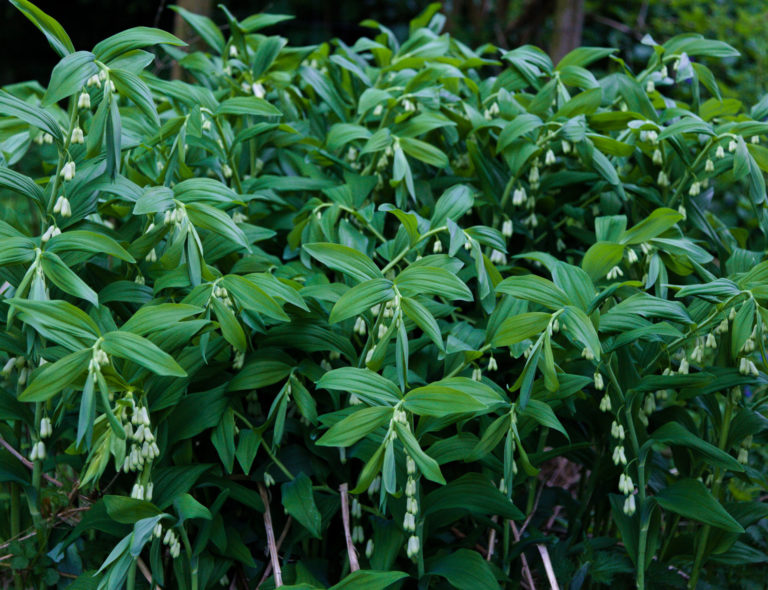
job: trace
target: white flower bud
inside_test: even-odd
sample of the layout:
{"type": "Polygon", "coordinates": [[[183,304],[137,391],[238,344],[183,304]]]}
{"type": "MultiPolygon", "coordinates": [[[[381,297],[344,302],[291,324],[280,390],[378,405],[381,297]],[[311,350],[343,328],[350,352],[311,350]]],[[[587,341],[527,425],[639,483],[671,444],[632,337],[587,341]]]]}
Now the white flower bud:
{"type": "Polygon", "coordinates": [[[366,354],[365,363],[366,364],[370,363],[374,355],[375,347],[374,345],[366,354]]]}
{"type": "Polygon", "coordinates": [[[438,254],[436,253],[441,253],[443,250],[442,242],[437,238],[436,238],[434,243],[433,246],[433,253],[438,254]]]}
{"type": "Polygon", "coordinates": [[[709,173],[714,172],[714,162],[710,159],[708,158],[705,163],[705,171],[709,173]]]}
{"type": "Polygon", "coordinates": [[[493,371],[498,370],[498,365],[496,360],[493,356],[489,359],[488,363],[487,368],[488,371],[493,371]]]}
{"type": "Polygon", "coordinates": [[[61,170],[60,175],[65,181],[69,181],[73,179],[75,175],[76,171],[76,164],[72,161],[68,161],[70,162],[65,163],[61,170]]]}
{"type": "Polygon", "coordinates": [[[514,190],[513,195],[512,202],[514,206],[521,206],[526,203],[527,197],[525,188],[521,187],[514,190]]]}
{"type": "Polygon", "coordinates": [[[380,340],[385,336],[388,330],[388,328],[384,323],[380,323],[378,329],[377,338],[380,340]]]}
{"type": "Polygon", "coordinates": [[[691,184],[688,193],[691,196],[696,196],[700,194],[701,190],[701,186],[699,182],[697,181],[696,181],[691,184]]]}
{"type": "Polygon", "coordinates": [[[728,149],[731,153],[735,152],[737,148],[737,144],[735,140],[730,140],[728,145],[728,149]]]}
{"type": "Polygon", "coordinates": [[[410,513],[411,512],[406,512],[403,521],[403,529],[407,532],[411,532],[415,531],[416,526],[414,514],[410,513]]]}
{"type": "Polygon", "coordinates": [[[262,84],[257,82],[252,85],[252,90],[255,97],[262,99],[264,98],[266,94],[266,90],[262,84]]]}
{"type": "Polygon", "coordinates": [[[739,451],[738,457],[737,459],[740,464],[742,464],[746,465],[748,462],[748,450],[745,448],[741,448],[739,451]]]}
{"type": "Polygon", "coordinates": [[[409,558],[413,558],[418,555],[420,548],[420,544],[419,537],[413,534],[408,540],[406,553],[409,558]]]}
{"type": "Polygon", "coordinates": [[[409,477],[406,484],[405,493],[407,497],[411,497],[415,496],[416,492],[416,482],[413,477],[409,477]]]}
{"type": "Polygon", "coordinates": [[[561,144],[562,151],[565,155],[566,154],[570,153],[571,149],[571,144],[567,141],[562,139],[561,144]]]}
{"type": "Polygon", "coordinates": [[[662,187],[668,187],[670,184],[667,174],[662,170],[658,173],[657,180],[657,184],[662,187]]]}
{"type": "Polygon", "coordinates": [[[663,163],[663,159],[662,152],[657,148],[656,150],[655,148],[652,158],[652,162],[656,165],[660,165],[663,163]]]}
{"type": "Polygon", "coordinates": [[[370,496],[374,494],[379,492],[381,485],[381,476],[376,476],[373,480],[369,486],[367,491],[370,496]]]}
{"type": "Polygon", "coordinates": [[[600,411],[607,412],[611,411],[611,403],[609,395],[606,393],[601,400],[600,405],[599,407],[600,411]]]}
{"type": "Polygon", "coordinates": [[[237,58],[239,54],[237,47],[235,45],[231,45],[229,48],[229,56],[232,58],[237,58]]]}
{"type": "Polygon", "coordinates": [[[750,142],[753,144],[758,144],[760,141],[759,136],[755,135],[750,138],[750,142]]]}
{"type": "Polygon", "coordinates": [[[530,169],[528,177],[529,182],[532,186],[538,184],[540,177],[538,167],[534,165],[530,169]]]}
{"type": "Polygon", "coordinates": [[[225,178],[229,178],[231,177],[233,173],[232,169],[229,165],[225,164],[222,164],[221,169],[222,169],[222,173],[225,178]]]}
{"type": "Polygon", "coordinates": [[[679,369],[678,370],[678,374],[688,374],[689,372],[689,363],[687,359],[683,358],[680,363],[679,369]]]}
{"type": "Polygon", "coordinates": [[[595,389],[599,391],[603,390],[604,388],[604,381],[603,377],[600,372],[595,372],[594,375],[594,381],[595,389]]]}
{"type": "Polygon", "coordinates": [[[90,109],[91,105],[90,97],[87,91],[83,90],[79,96],[77,105],[79,109],[90,109]]]}
{"type": "Polygon", "coordinates": [[[612,459],[615,465],[620,465],[618,464],[627,465],[627,460],[625,455],[624,446],[620,445],[614,448],[612,459]]]}
{"type": "Polygon", "coordinates": [[[47,417],[43,417],[40,422],[40,434],[41,438],[48,438],[52,433],[52,429],[51,420],[47,417]]]}
{"type": "Polygon", "coordinates": [[[417,468],[415,462],[409,454],[406,458],[406,467],[408,475],[412,475],[416,473],[417,468]]]}
{"type": "Polygon", "coordinates": [[[725,152],[722,145],[719,145],[716,150],[716,154],[715,155],[717,159],[723,159],[725,156],[725,152]]]}
{"type": "Polygon", "coordinates": [[[370,559],[372,557],[374,549],[374,544],[373,539],[369,539],[367,542],[366,546],[365,551],[366,558],[370,559]]]}
{"type": "Polygon", "coordinates": [[[655,90],[655,85],[653,81],[649,79],[646,84],[646,92],[650,94],[654,92],[655,90]]]}
{"type": "Polygon", "coordinates": [[[545,159],[544,163],[547,167],[556,163],[556,158],[554,153],[552,149],[548,149],[545,155],[545,159]]]}
{"type": "Polygon", "coordinates": [[[503,222],[502,227],[502,235],[508,238],[513,235],[513,222],[508,219],[503,222]]]}
{"type": "Polygon", "coordinates": [[[482,370],[478,368],[474,368],[473,371],[472,376],[472,380],[477,381],[481,381],[482,377],[482,370]]]}
{"type": "Polygon", "coordinates": [[[624,513],[631,516],[636,512],[636,507],[634,495],[628,495],[625,501],[623,509],[624,513]]]}

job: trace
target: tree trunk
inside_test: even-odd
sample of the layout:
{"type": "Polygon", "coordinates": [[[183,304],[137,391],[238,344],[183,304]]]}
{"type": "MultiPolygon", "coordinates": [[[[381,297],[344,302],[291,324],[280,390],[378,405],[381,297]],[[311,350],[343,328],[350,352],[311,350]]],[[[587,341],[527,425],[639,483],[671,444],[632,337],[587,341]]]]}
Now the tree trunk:
{"type": "MultiPolygon", "coordinates": [[[[210,16],[213,4],[212,0],[177,0],[176,5],[193,13],[205,16],[210,16]]],[[[173,35],[187,42],[191,45],[196,33],[189,27],[180,14],[176,13],[174,19],[173,35]]],[[[172,66],[171,79],[182,79],[182,68],[175,60],[172,66]]]]}
{"type": "Polygon", "coordinates": [[[581,45],[581,41],[584,16],[584,0],[556,0],[553,28],[553,35],[550,47],[550,55],[555,65],[568,53],[581,45]]]}

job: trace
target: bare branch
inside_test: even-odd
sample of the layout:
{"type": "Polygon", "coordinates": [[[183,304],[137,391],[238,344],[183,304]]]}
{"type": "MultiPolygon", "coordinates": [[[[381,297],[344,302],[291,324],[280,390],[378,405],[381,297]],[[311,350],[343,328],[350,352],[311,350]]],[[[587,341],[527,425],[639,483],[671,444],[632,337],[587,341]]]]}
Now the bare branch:
{"type": "Polygon", "coordinates": [[[350,570],[353,572],[360,569],[356,550],[352,541],[350,530],[350,516],[348,498],[348,484],[343,482],[340,487],[342,515],[345,539],[347,548],[350,566],[350,570]]]}

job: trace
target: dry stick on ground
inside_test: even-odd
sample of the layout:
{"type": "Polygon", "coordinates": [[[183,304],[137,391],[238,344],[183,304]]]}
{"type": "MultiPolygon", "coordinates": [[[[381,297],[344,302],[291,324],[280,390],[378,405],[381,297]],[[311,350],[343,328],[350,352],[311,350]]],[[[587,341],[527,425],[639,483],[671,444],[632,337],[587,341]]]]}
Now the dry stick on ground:
{"type": "MultiPolygon", "coordinates": [[[[535,586],[529,565],[525,553],[521,551],[520,556],[522,564],[522,571],[523,577],[525,577],[530,589],[531,590],[535,590],[535,586]]],[[[510,520],[509,523],[511,527],[515,541],[519,542],[521,537],[520,533],[517,528],[513,521],[510,520]]]]}
{"type": "Polygon", "coordinates": [[[349,505],[348,502],[348,483],[342,483],[339,488],[341,496],[341,503],[342,515],[345,539],[349,558],[350,568],[352,572],[359,570],[360,568],[358,561],[356,550],[351,538],[350,527],[349,505]]]}
{"type": "Polygon", "coordinates": [[[539,552],[542,559],[549,582],[552,590],[559,590],[558,583],[554,572],[549,554],[546,546],[542,544],[537,544],[537,548],[539,552]]]}
{"type": "MultiPolygon", "coordinates": [[[[147,582],[151,585],[152,581],[152,576],[151,572],[143,560],[139,556],[137,559],[137,564],[139,569],[145,578],[147,582]]],[[[155,590],[161,590],[161,586],[155,584],[155,590]]]]}
{"type": "MultiPolygon", "coordinates": [[[[278,552],[290,528],[292,521],[292,517],[289,516],[284,526],[280,536],[276,543],[276,548],[278,552]]],[[[265,569],[265,571],[261,579],[257,585],[257,590],[264,582],[272,571],[272,566],[271,561],[265,569]]]]}
{"type": "MultiPolygon", "coordinates": [[[[496,531],[495,527],[491,527],[489,535],[487,555],[486,554],[486,559],[489,563],[491,560],[494,552],[494,548],[496,541],[496,531]]],[[[491,520],[495,523],[499,522],[497,516],[493,516],[491,520]]]]}
{"type": "Polygon", "coordinates": [[[259,483],[258,488],[265,508],[264,517],[265,527],[267,536],[268,544],[275,581],[275,587],[283,586],[282,577],[274,534],[269,504],[269,498],[265,487],[263,483],[259,483]]]}

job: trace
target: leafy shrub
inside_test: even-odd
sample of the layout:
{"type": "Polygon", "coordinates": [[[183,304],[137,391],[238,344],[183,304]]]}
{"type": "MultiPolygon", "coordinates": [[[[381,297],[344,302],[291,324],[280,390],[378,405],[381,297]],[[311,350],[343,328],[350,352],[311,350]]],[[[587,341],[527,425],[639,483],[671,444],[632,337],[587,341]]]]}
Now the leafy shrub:
{"type": "Polygon", "coordinates": [[[610,49],[581,47],[554,66],[543,52],[527,45],[500,55],[491,45],[475,51],[441,32],[442,19],[433,6],[413,21],[409,38],[401,43],[383,26],[369,21],[371,39],[294,48],[260,31],[285,17],[263,14],[230,23],[228,39],[206,18],[179,11],[210,48],[186,55],[172,35],[155,29],[131,29],[77,53],[60,25],[24,0],[11,0],[42,30],[61,59],[47,89],[30,82],[0,91],[0,185],[24,211],[0,221],[4,322],[0,345],[5,355],[0,407],[3,559],[18,589],[34,584],[110,588],[156,585],[184,588],[275,586],[353,588],[416,587],[495,588],[554,577],[569,587],[671,587],[759,583],[765,573],[765,480],[759,447],[765,425],[766,219],[766,100],[747,113],[738,101],[722,100],[706,60],[735,54],[729,45],[688,34],[656,47],[646,70],[634,75],[610,49]],[[158,79],[149,72],[155,45],[181,61],[188,81],[158,79]],[[598,78],[587,67],[598,61],[613,72],[598,78]]]}

